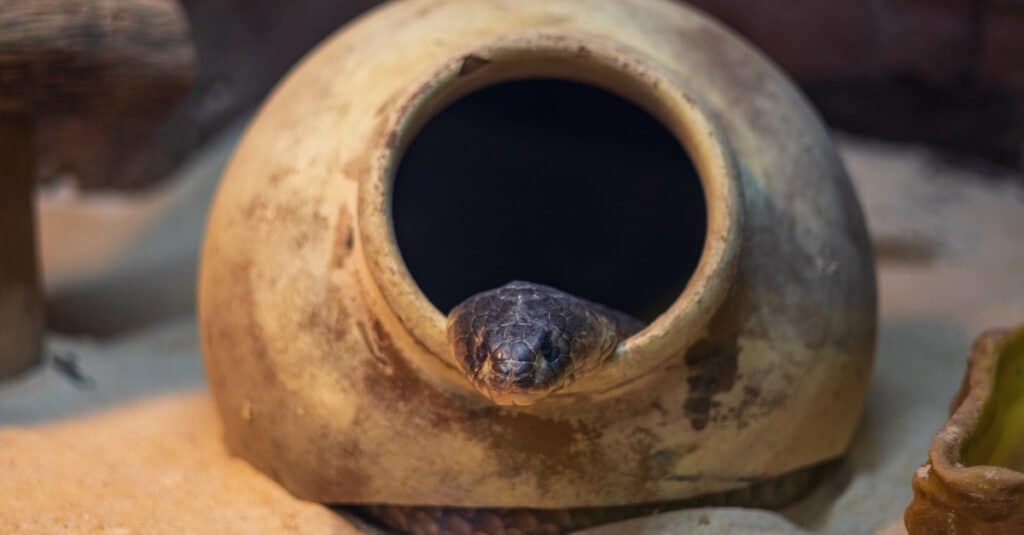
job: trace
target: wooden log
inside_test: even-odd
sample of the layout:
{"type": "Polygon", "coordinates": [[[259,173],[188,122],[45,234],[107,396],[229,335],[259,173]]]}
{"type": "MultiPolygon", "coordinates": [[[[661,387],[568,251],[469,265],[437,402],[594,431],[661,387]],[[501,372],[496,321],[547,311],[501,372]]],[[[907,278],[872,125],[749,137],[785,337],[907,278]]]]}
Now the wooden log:
{"type": "Polygon", "coordinates": [[[0,378],[10,377],[31,367],[38,359],[41,347],[43,314],[36,246],[33,196],[34,176],[33,120],[28,115],[4,117],[0,124],[0,378]]]}
{"type": "MultiPolygon", "coordinates": [[[[43,310],[35,241],[33,190],[37,179],[36,127],[41,117],[117,117],[117,123],[96,122],[92,125],[115,131],[124,124],[136,126],[166,115],[191,83],[193,56],[183,10],[172,0],[4,0],[0,13],[0,379],[25,370],[40,359],[43,310]]],[[[91,135],[69,139],[66,147],[56,147],[58,151],[82,145],[91,149],[102,136],[91,135]]],[[[114,137],[123,143],[109,145],[114,150],[122,150],[137,139],[114,137]]]]}
{"type": "Polygon", "coordinates": [[[165,106],[168,94],[179,97],[192,81],[193,50],[184,13],[174,0],[5,0],[0,15],[0,109],[52,113],[112,108],[122,111],[144,111],[155,106],[165,106]]]}

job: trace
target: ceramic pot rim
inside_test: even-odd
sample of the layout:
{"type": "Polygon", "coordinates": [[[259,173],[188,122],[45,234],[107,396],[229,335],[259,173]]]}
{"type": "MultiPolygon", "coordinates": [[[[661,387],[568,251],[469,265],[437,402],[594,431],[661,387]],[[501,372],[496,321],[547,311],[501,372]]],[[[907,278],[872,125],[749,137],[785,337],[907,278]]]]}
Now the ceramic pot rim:
{"type": "MultiPolygon", "coordinates": [[[[937,434],[929,448],[929,465],[924,471],[933,471],[948,485],[963,489],[976,489],[979,481],[984,481],[985,487],[992,493],[1024,492],[1024,473],[1003,466],[987,465],[965,466],[963,461],[965,445],[977,428],[998,380],[996,376],[1003,350],[1009,341],[1024,336],[1024,326],[1011,330],[1002,329],[985,332],[974,343],[964,383],[954,403],[955,407],[950,418],[937,434]]],[[[918,477],[927,477],[922,472],[918,477]]]]}
{"type": "Polygon", "coordinates": [[[523,78],[556,78],[588,83],[620,95],[645,109],[677,137],[696,167],[703,188],[707,210],[707,231],[700,259],[680,297],[643,330],[619,344],[612,360],[556,395],[606,391],[650,373],[672,357],[681,358],[687,347],[705,335],[707,324],[729,292],[736,272],[742,237],[742,196],[740,175],[724,131],[709,110],[685,85],[676,73],[651,56],[598,36],[568,36],[541,32],[531,32],[502,37],[473,48],[437,69],[391,105],[389,122],[381,143],[374,149],[372,171],[359,190],[359,231],[369,272],[393,314],[422,346],[454,368],[446,338],[446,316],[431,303],[415,282],[401,256],[391,218],[394,175],[407,146],[429,120],[458,98],[484,87],[523,78]]]}

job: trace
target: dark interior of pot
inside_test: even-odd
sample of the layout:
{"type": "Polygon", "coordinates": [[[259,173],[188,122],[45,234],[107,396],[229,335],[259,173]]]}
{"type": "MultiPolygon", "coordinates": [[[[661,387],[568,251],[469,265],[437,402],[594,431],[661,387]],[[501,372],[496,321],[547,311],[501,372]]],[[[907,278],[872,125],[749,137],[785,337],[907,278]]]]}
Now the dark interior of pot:
{"type": "Polygon", "coordinates": [[[698,174],[678,139],[650,114],[634,104],[600,88],[563,80],[533,79],[488,86],[457,101],[430,120],[412,142],[397,168],[393,196],[393,223],[400,252],[412,276],[433,305],[445,313],[470,295],[516,280],[546,284],[651,321],[680,295],[699,261],[704,245],[707,221],[705,200],[698,174]]]}
{"type": "Polygon", "coordinates": [[[995,383],[974,431],[965,444],[963,454],[964,462],[969,466],[983,465],[1004,467],[1024,472],[1024,329],[1017,329],[998,351],[994,378],[995,383]]]}

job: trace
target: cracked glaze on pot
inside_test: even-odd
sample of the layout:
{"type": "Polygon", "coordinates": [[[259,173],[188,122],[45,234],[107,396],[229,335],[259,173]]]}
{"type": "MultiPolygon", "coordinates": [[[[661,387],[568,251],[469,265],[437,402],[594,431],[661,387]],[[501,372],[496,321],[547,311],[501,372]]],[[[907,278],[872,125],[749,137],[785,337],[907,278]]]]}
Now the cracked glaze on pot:
{"type": "Polygon", "coordinates": [[[800,95],[765,59],[720,25],[685,7],[662,0],[586,1],[552,0],[408,0],[373,11],[320,46],[281,83],[252,124],[227,171],[210,217],[200,280],[200,321],[205,361],[230,448],[301,497],[323,502],[559,507],[612,505],[676,499],[734,488],[843,454],[857,422],[870,373],[875,333],[875,284],[868,239],[854,193],[823,127],[800,95]],[[463,94],[502,80],[551,75],[598,85],[634,101],[661,120],[681,140],[702,178],[708,209],[708,233],[700,264],[680,298],[648,327],[620,344],[611,358],[567,389],[528,407],[496,407],[467,384],[446,348],[443,316],[419,291],[398,254],[390,223],[390,189],[394,167],[410,139],[433,113],[463,94]]]}

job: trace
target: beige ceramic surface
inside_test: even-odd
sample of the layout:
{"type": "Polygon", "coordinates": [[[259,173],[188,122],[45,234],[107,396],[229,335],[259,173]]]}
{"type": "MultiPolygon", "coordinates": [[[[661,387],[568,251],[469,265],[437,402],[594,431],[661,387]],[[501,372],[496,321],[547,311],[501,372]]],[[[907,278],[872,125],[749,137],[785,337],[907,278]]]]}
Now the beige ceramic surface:
{"type": "Polygon", "coordinates": [[[826,132],[801,96],[767,61],[724,28],[687,8],[662,0],[586,1],[553,0],[477,1],[409,0],[378,9],[330,39],[302,62],[272,95],[250,127],[227,170],[210,216],[200,275],[199,306],[202,349],[229,447],[300,497],[317,501],[556,507],[606,505],[681,498],[735,487],[839,456],[851,442],[870,374],[875,336],[875,282],[868,239],[852,188],[826,132]],[[624,342],[605,366],[560,395],[526,408],[498,409],[474,392],[456,372],[444,347],[444,318],[422,295],[402,264],[388,226],[390,171],[415,131],[439,106],[474,88],[512,78],[537,75],[566,77],[601,85],[640,103],[680,137],[702,176],[709,212],[709,235],[701,263],[681,298],[646,330],[624,342]]]}

